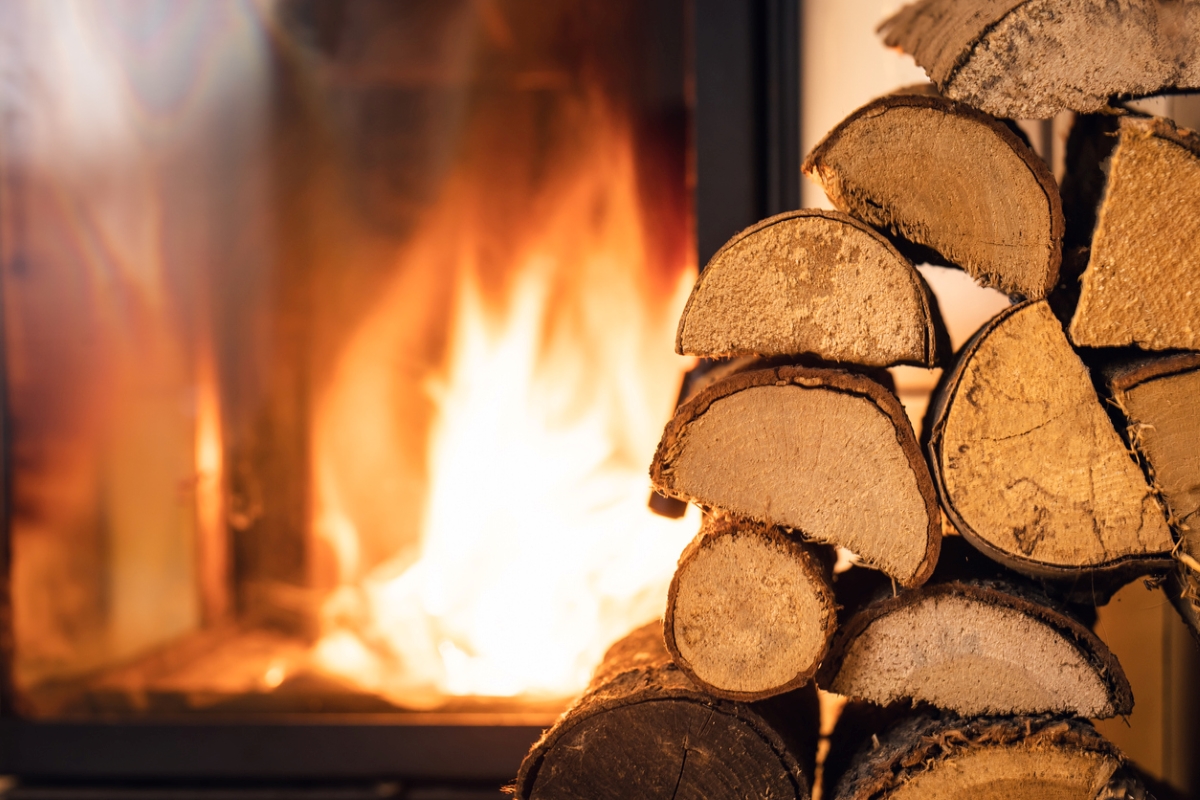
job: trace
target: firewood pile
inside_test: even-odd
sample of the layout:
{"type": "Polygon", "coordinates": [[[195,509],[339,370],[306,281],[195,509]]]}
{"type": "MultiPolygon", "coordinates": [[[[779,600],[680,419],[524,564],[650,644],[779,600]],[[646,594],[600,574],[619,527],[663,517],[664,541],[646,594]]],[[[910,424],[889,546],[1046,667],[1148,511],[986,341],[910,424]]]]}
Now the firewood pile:
{"type": "Polygon", "coordinates": [[[1091,629],[1097,606],[1134,578],[1160,580],[1188,625],[1200,630],[1200,351],[1200,301],[1200,135],[1123,107],[1114,99],[1200,86],[1200,59],[1194,59],[1200,3],[919,0],[883,24],[885,42],[912,54],[934,81],[874,100],[845,119],[808,154],[803,172],[822,186],[837,211],[805,209],[766,219],[731,238],[702,271],[679,323],[676,351],[704,358],[662,437],[650,471],[657,491],[705,510],[703,529],[679,559],[663,619],[613,646],[587,691],[530,752],[512,789],[520,798],[809,798],[861,800],[971,797],[1150,798],[1134,767],[1087,720],[1129,714],[1135,701],[1120,663],[1091,629]],[[954,265],[1013,302],[952,355],[934,296],[913,263],[954,265]],[[1062,187],[1010,119],[1051,117],[1064,109],[1076,112],[1062,187]],[[945,368],[918,437],[898,400],[887,367],[945,368]],[[849,699],[830,738],[817,781],[817,687],[849,699]],[[837,547],[853,553],[859,566],[834,574],[837,547]]]}

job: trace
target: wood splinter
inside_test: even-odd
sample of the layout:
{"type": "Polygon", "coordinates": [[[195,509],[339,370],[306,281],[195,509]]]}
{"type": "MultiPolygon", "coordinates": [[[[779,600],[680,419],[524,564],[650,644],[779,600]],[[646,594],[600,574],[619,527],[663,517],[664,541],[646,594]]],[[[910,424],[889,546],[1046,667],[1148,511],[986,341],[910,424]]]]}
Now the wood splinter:
{"type": "Polygon", "coordinates": [[[1057,185],[1048,167],[1007,125],[965,105],[937,96],[902,92],[881,97],[854,112],[823,139],[808,156],[803,166],[804,174],[819,183],[837,208],[878,228],[890,231],[919,248],[911,259],[931,257],[964,269],[984,285],[1032,299],[1044,298],[1057,283],[1065,221],[1057,185]]]}
{"type": "Polygon", "coordinates": [[[769,526],[725,518],[709,518],[693,543],[684,552],[670,587],[664,623],[664,640],[675,661],[699,687],[718,697],[742,700],[759,700],[802,686],[810,680],[828,649],[836,624],[835,600],[829,581],[829,562],[814,547],[769,526]]]}
{"type": "Polygon", "coordinates": [[[680,319],[676,343],[677,353],[710,357],[751,355],[778,356],[813,354],[822,359],[871,366],[903,364],[934,367],[949,348],[933,296],[922,277],[883,235],[841,212],[807,209],[774,216],[740,232],[715,254],[700,275],[680,319]]]}
{"type": "Polygon", "coordinates": [[[638,629],[610,648],[587,691],[535,744],[523,762],[511,792],[520,800],[620,798],[733,800],[752,797],[809,800],[818,730],[815,690],[792,692],[754,705],[713,698],[698,690],[673,663],[663,645],[659,622],[638,629]]]}
{"type": "Polygon", "coordinates": [[[1061,325],[1044,300],[1013,306],[991,320],[963,350],[954,370],[942,383],[931,407],[930,459],[947,514],[961,534],[985,554],[1013,569],[1041,578],[1076,579],[1083,573],[1119,581],[1169,567],[1173,542],[1162,507],[1101,404],[1085,366],[1070,346],[1061,325]]]}
{"type": "Polygon", "coordinates": [[[924,583],[936,564],[941,534],[936,492],[906,414],[896,397],[879,384],[859,374],[834,369],[784,366],[738,373],[714,383],[680,406],[666,427],[651,467],[652,482],[663,493],[726,511],[738,517],[798,530],[806,539],[847,548],[857,554],[865,564],[885,572],[906,587],[924,583]]]}

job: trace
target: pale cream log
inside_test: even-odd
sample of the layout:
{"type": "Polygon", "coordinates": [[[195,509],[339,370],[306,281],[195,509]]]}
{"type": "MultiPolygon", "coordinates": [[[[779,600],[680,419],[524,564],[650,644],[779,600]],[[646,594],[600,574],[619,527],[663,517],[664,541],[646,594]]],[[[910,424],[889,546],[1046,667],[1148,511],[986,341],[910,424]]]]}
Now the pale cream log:
{"type": "Polygon", "coordinates": [[[911,54],[943,93],[1001,118],[1046,119],[1065,109],[1088,113],[1105,107],[1112,95],[1150,95],[1169,89],[1200,87],[1200,61],[1193,56],[1200,45],[1200,3],[1195,0],[974,0],[923,0],[909,5],[879,26],[886,44],[911,54]]]}
{"type": "MultiPolygon", "coordinates": [[[[1085,720],[1042,715],[1038,716],[957,718],[919,715],[902,721],[873,736],[869,733],[844,772],[827,776],[821,796],[837,800],[1010,800],[1021,797],[1045,800],[1136,800],[1147,797],[1144,787],[1126,766],[1123,755],[1085,720]]],[[[828,760],[841,761],[845,755],[831,752],[828,760]]]]}
{"type": "Polygon", "coordinates": [[[1151,350],[1200,348],[1200,134],[1177,128],[1167,119],[1126,116],[1119,121],[1119,137],[1112,155],[1087,267],[1083,274],[1080,298],[1068,332],[1077,346],[1106,347],[1132,345],[1151,350]]]}
{"type": "Polygon", "coordinates": [[[1088,370],[1070,346],[1061,325],[1044,300],[1016,305],[997,316],[965,347],[953,372],[943,381],[931,407],[930,458],[948,516],[967,539],[986,554],[1015,569],[1039,577],[1071,578],[1083,571],[1131,576],[1167,567],[1173,543],[1162,507],[1104,410],[1092,384],[1088,370]]]}
{"type": "Polygon", "coordinates": [[[929,367],[938,365],[941,324],[931,292],[922,277],[888,240],[868,226],[840,212],[806,209],[773,216],[739,233],[716,253],[698,278],[680,320],[676,342],[678,353],[708,357],[752,355],[777,356],[812,354],[826,360],[873,366],[908,364],[929,367]]]}
{"type": "Polygon", "coordinates": [[[663,493],[760,522],[796,529],[813,541],[844,547],[906,586],[920,585],[934,569],[940,544],[940,515],[929,471],[902,406],[892,393],[864,376],[842,370],[784,366],[735,374],[710,386],[679,407],[664,432],[651,467],[652,482],[663,493]]]}
{"type": "Polygon", "coordinates": [[[1061,713],[1092,718],[1106,718],[1132,711],[1132,691],[1119,663],[1105,645],[1077,620],[1046,605],[1044,600],[1008,581],[943,581],[869,603],[846,622],[817,676],[820,687],[838,694],[883,705],[903,700],[923,702],[964,715],[1061,713]]]}
{"type": "Polygon", "coordinates": [[[1200,353],[1187,353],[1143,361],[1112,371],[1107,380],[1113,401],[1126,419],[1128,438],[1142,456],[1151,476],[1153,484],[1167,506],[1171,522],[1179,541],[1175,554],[1177,565],[1166,585],[1169,596],[1194,633],[1200,638],[1200,445],[1200,353]]]}
{"type": "Polygon", "coordinates": [[[829,584],[829,567],[813,547],[775,528],[763,524],[709,516],[696,539],[682,555],[670,587],[663,629],[665,642],[676,664],[701,688],[718,697],[736,700],[759,700],[802,686],[810,680],[827,651],[836,626],[836,608],[833,591],[829,584]]]}
{"type": "Polygon", "coordinates": [[[965,105],[934,95],[903,92],[882,97],[855,111],[824,138],[807,157],[802,171],[822,186],[836,208],[934,252],[948,263],[961,267],[986,286],[1033,299],[1043,298],[1057,283],[1064,223],[1057,185],[1047,166],[1008,126],[965,105]]]}

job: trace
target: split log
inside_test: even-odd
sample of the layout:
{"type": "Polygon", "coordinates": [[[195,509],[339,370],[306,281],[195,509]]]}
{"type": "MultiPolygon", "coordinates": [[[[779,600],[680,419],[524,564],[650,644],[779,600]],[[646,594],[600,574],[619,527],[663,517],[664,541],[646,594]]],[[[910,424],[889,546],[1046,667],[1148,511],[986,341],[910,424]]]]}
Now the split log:
{"type": "MultiPolygon", "coordinates": [[[[1132,769],[1126,768],[1124,756],[1086,721],[1046,715],[1035,716],[962,718],[925,713],[902,719],[880,734],[868,735],[852,759],[831,751],[828,763],[850,762],[842,774],[832,769],[825,777],[822,796],[838,800],[952,800],[963,798],[994,800],[1030,796],[1046,800],[1144,800],[1150,796],[1132,769]]],[[[850,739],[834,733],[839,745],[850,739]]]]}
{"type": "Polygon", "coordinates": [[[826,360],[873,366],[904,364],[933,367],[949,346],[932,293],[921,276],[884,236],[843,213],[806,209],[773,216],[739,233],[715,254],[697,280],[679,323],[676,345],[677,353],[710,357],[751,355],[778,356],[812,354],[826,360]]]}
{"type": "Polygon", "coordinates": [[[829,581],[832,558],[776,528],[756,523],[709,517],[694,542],[685,550],[670,586],[663,630],[665,643],[675,662],[697,686],[716,696],[736,700],[761,700],[807,684],[828,650],[836,625],[835,599],[829,581]]]}
{"type": "Polygon", "coordinates": [[[935,565],[940,544],[940,512],[929,471],[902,406],[893,394],[866,376],[835,369],[783,366],[735,374],[711,385],[677,409],[660,442],[650,471],[653,484],[663,493],[763,523],[799,530],[806,539],[850,549],[869,565],[888,574],[907,587],[924,583],[935,565]]]}
{"type": "Polygon", "coordinates": [[[1165,587],[1174,604],[1195,634],[1200,638],[1200,451],[1196,448],[1200,439],[1200,354],[1187,353],[1131,363],[1109,370],[1107,382],[1113,401],[1125,419],[1128,439],[1144,459],[1153,485],[1167,506],[1170,522],[1179,540],[1175,554],[1178,562],[1165,587]]]}
{"type": "Polygon", "coordinates": [[[948,516],[960,533],[985,554],[1020,572],[1043,578],[1078,578],[1082,572],[1114,582],[1168,567],[1172,541],[1163,508],[1102,407],[1086,367],[1071,348],[1061,325],[1044,300],[1010,307],[987,324],[963,350],[953,371],[944,379],[931,406],[930,451],[933,472],[948,516]]]}
{"type": "Polygon", "coordinates": [[[1119,120],[1117,144],[1111,156],[1108,178],[1091,245],[1089,263],[1083,275],[1079,302],[1070,326],[1070,338],[1077,346],[1106,347],[1133,345],[1149,350],[1200,349],[1200,234],[1200,134],[1177,128],[1167,119],[1126,116],[1119,120]]]}
{"type": "Polygon", "coordinates": [[[610,649],[586,693],[536,743],[522,764],[512,792],[518,798],[656,799],[693,798],[809,798],[818,729],[815,690],[794,692],[754,705],[712,698],[695,688],[669,660],[657,622],[639,629],[610,649]]]}
{"type": "Polygon", "coordinates": [[[932,582],[894,597],[889,591],[854,611],[844,623],[818,675],[818,684],[827,691],[885,706],[900,701],[928,704],[966,716],[1059,713],[1100,719],[1130,712],[1134,704],[1131,689],[1117,658],[1068,610],[1013,574],[1007,580],[983,575],[947,579],[947,562],[954,560],[957,536],[947,537],[932,582]]]}
{"type": "Polygon", "coordinates": [[[1191,56],[1200,45],[1200,3],[1153,0],[1127,0],[1119,3],[1090,0],[921,0],[906,7],[881,25],[885,43],[912,55],[943,93],[1002,118],[1046,119],[1065,109],[1086,113],[1103,109],[1113,95],[1136,96],[1162,93],[1166,89],[1200,88],[1200,62],[1191,56]]]}
{"type": "MultiPolygon", "coordinates": [[[[1029,298],[1042,299],[1055,285],[1060,264],[1064,219],[1056,182],[1047,166],[1009,126],[962,104],[935,95],[899,93],[881,97],[852,113],[812,150],[802,167],[805,174],[820,184],[836,207],[879,228],[891,230],[906,241],[935,252],[935,259],[963,268],[984,285],[1029,298]]],[[[927,251],[912,255],[927,261],[927,251]]]]}

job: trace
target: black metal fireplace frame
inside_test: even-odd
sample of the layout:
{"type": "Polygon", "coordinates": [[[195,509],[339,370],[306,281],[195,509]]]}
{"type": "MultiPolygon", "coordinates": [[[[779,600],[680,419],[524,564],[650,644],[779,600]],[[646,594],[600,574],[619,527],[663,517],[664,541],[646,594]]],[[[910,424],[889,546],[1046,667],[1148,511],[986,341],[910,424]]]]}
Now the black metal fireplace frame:
{"type": "MultiPolygon", "coordinates": [[[[262,781],[313,779],[475,781],[501,785],[513,777],[523,756],[549,722],[544,715],[418,714],[272,716],[241,719],[222,717],[140,720],[117,718],[82,721],[35,721],[18,715],[10,667],[13,649],[9,575],[10,420],[6,405],[0,413],[0,451],[5,462],[0,495],[0,656],[0,774],[50,781],[262,781]]],[[[701,265],[731,234],[765,216],[799,206],[799,0],[690,0],[694,84],[695,212],[701,265]]],[[[0,381],[4,381],[3,351],[0,347],[0,381]]],[[[7,388],[0,382],[0,397],[7,398],[7,388]]]]}

